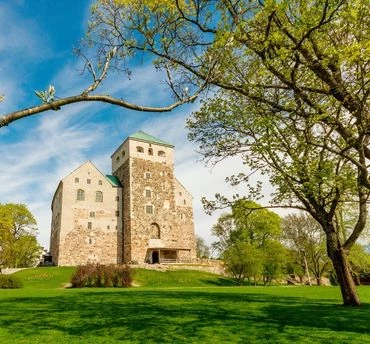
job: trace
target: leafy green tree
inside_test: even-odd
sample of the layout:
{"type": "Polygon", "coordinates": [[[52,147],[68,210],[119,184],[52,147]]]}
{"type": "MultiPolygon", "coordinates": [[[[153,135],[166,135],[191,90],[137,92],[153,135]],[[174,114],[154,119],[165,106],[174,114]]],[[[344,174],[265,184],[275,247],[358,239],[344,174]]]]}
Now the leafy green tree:
{"type": "Polygon", "coordinates": [[[349,260],[351,265],[351,269],[354,276],[355,276],[356,282],[359,286],[361,283],[361,277],[365,277],[365,278],[370,276],[370,253],[366,250],[364,246],[359,244],[355,244],[350,252],[349,256],[349,260]]]}
{"type": "Polygon", "coordinates": [[[212,234],[217,236],[218,240],[212,245],[219,250],[228,272],[236,279],[239,285],[247,277],[249,282],[253,278],[255,285],[259,277],[263,276],[263,281],[265,285],[270,285],[273,279],[280,277],[285,274],[286,256],[286,250],[278,241],[281,233],[280,222],[280,217],[275,213],[263,208],[257,203],[245,200],[239,200],[232,205],[232,214],[224,214],[220,216],[217,223],[212,230],[212,234]]]}
{"type": "Polygon", "coordinates": [[[248,277],[249,283],[252,277],[256,285],[257,279],[261,274],[263,269],[263,256],[260,249],[258,249],[255,245],[244,242],[236,242],[230,246],[223,252],[222,257],[227,272],[234,278],[238,285],[241,285],[244,280],[248,277]]]}
{"type": "Polygon", "coordinates": [[[286,275],[287,253],[286,249],[280,242],[273,240],[267,240],[262,249],[263,255],[263,269],[262,273],[263,281],[264,285],[270,285],[273,280],[275,279],[284,277],[286,275]]]}
{"type": "Polygon", "coordinates": [[[236,229],[232,235],[233,240],[242,240],[249,243],[257,245],[257,247],[264,247],[267,240],[271,239],[276,240],[280,237],[281,231],[281,219],[277,214],[264,208],[260,205],[254,202],[247,200],[237,200],[232,206],[232,214],[235,224],[236,229]]]}
{"type": "Polygon", "coordinates": [[[209,258],[210,256],[210,250],[208,246],[205,242],[203,238],[198,235],[196,235],[196,252],[197,258],[202,258],[200,259],[209,258]]]}
{"type": "Polygon", "coordinates": [[[24,204],[0,204],[0,266],[13,267],[26,267],[35,264],[39,255],[41,246],[37,243],[36,234],[37,229],[36,225],[36,221],[28,209],[24,204]]]}
{"type": "Polygon", "coordinates": [[[227,213],[221,215],[218,219],[216,224],[212,228],[211,232],[213,236],[217,237],[217,241],[213,242],[211,245],[212,250],[218,252],[219,255],[227,249],[232,243],[231,238],[231,234],[235,229],[234,219],[232,214],[225,214],[227,213]]]}

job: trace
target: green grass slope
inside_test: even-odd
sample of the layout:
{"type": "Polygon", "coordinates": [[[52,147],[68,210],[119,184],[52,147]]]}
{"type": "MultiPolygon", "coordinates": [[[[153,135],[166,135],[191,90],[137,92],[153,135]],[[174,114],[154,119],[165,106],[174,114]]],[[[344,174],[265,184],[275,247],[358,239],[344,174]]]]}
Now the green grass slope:
{"type": "Polygon", "coordinates": [[[357,308],[348,308],[341,306],[340,290],[336,287],[290,287],[286,286],[266,287],[246,287],[224,286],[225,280],[219,276],[193,271],[176,271],[168,272],[141,270],[136,271],[135,281],[142,287],[123,289],[108,288],[62,289],[74,268],[42,268],[22,271],[16,274],[23,280],[25,288],[16,290],[0,290],[0,343],[183,343],[370,343],[370,287],[360,287],[359,292],[364,306],[357,308]]]}

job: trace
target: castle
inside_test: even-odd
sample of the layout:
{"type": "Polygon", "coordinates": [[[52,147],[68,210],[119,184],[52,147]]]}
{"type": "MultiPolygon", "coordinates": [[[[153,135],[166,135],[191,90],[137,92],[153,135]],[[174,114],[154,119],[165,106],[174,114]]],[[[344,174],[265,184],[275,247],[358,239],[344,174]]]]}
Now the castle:
{"type": "Polygon", "coordinates": [[[126,139],[111,156],[112,164],[112,175],[103,175],[89,160],[60,181],[53,198],[51,207],[52,213],[50,251],[54,265],[71,266],[85,264],[89,262],[102,264],[188,262],[196,258],[192,202],[192,196],[174,176],[174,146],[149,134],[139,131],[126,139]]]}

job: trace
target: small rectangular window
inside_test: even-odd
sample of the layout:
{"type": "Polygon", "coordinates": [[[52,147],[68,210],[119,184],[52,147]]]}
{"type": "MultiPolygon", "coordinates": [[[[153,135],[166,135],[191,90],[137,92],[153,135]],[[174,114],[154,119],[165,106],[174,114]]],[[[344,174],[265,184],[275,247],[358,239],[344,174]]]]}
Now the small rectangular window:
{"type": "Polygon", "coordinates": [[[115,216],[118,217],[119,215],[119,211],[115,211],[115,216]]]}
{"type": "Polygon", "coordinates": [[[147,205],[146,204],[145,209],[146,214],[153,214],[153,205],[147,205]]]}
{"type": "Polygon", "coordinates": [[[98,183],[98,185],[102,185],[102,180],[99,180],[98,183]]]}
{"type": "Polygon", "coordinates": [[[95,217],[95,212],[90,212],[89,216],[91,217],[95,217]]]}
{"type": "Polygon", "coordinates": [[[89,238],[89,244],[92,244],[92,240],[93,239],[89,238]]]}
{"type": "Polygon", "coordinates": [[[149,189],[145,189],[145,197],[150,198],[151,198],[152,194],[151,190],[149,189]]]}
{"type": "Polygon", "coordinates": [[[145,179],[150,179],[151,177],[151,173],[149,172],[145,172],[145,179]]]}
{"type": "Polygon", "coordinates": [[[91,179],[87,179],[87,184],[91,184],[91,179]]]}
{"type": "Polygon", "coordinates": [[[88,222],[88,227],[87,225],[88,229],[92,229],[92,222],[88,222]]]}
{"type": "Polygon", "coordinates": [[[79,178],[77,176],[75,179],[75,183],[79,183],[79,178]]]}
{"type": "Polygon", "coordinates": [[[116,196],[115,199],[117,201],[119,201],[119,196],[116,196]]]}
{"type": "Polygon", "coordinates": [[[110,229],[110,225],[107,225],[107,229],[110,229]]]}

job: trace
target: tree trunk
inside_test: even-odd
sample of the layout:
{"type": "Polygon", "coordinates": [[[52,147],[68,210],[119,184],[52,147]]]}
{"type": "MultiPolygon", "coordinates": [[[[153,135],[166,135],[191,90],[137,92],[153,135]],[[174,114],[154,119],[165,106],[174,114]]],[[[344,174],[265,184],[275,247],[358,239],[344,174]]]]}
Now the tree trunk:
{"type": "Polygon", "coordinates": [[[312,284],[311,285],[311,280],[309,272],[308,265],[306,257],[306,253],[304,251],[303,254],[304,262],[305,266],[305,270],[308,280],[308,285],[311,286],[312,284]]]}
{"type": "MultiPolygon", "coordinates": [[[[360,300],[358,296],[353,278],[351,274],[346,252],[342,248],[334,249],[328,247],[329,256],[332,261],[340,287],[342,295],[343,304],[347,306],[361,306],[360,300]]],[[[329,239],[328,244],[329,246],[329,239]]]]}

